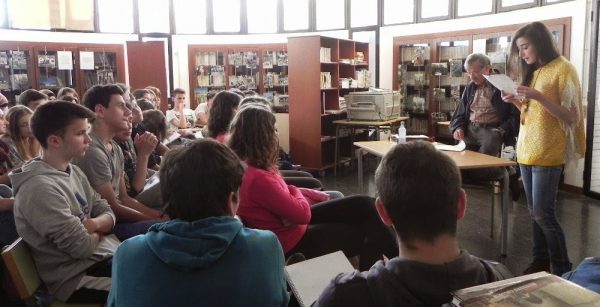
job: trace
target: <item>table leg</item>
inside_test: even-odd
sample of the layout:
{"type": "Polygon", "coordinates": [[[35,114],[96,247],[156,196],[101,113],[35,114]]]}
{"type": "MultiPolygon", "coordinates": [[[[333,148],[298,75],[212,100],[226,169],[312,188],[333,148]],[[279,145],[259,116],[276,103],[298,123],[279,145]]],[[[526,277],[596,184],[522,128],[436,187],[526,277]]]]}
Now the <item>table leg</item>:
{"type": "Polygon", "coordinates": [[[364,153],[362,149],[360,148],[359,147],[356,151],[357,158],[358,162],[358,177],[359,193],[362,194],[364,189],[363,186],[363,155],[364,153]]]}
{"type": "Polygon", "coordinates": [[[337,176],[337,170],[339,155],[339,132],[340,126],[338,125],[336,125],[335,141],[334,158],[334,176],[337,176]]]}
{"type": "Polygon", "coordinates": [[[508,231],[508,210],[511,202],[511,198],[509,196],[509,176],[508,169],[504,168],[503,188],[502,193],[502,198],[501,209],[502,213],[501,222],[501,256],[500,260],[503,264],[507,256],[508,231]]]}

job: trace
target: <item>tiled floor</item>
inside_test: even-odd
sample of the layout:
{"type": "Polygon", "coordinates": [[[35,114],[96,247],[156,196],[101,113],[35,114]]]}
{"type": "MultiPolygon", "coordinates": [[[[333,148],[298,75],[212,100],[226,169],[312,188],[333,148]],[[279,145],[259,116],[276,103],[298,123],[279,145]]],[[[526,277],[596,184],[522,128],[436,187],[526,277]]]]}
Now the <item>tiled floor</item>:
{"type": "MultiPolygon", "coordinates": [[[[557,214],[564,230],[570,258],[575,267],[583,258],[590,256],[600,256],[600,201],[582,196],[560,191],[557,207],[557,214]]],[[[499,259],[500,206],[496,206],[494,214],[495,218],[494,237],[490,239],[491,213],[491,195],[488,189],[473,187],[467,188],[468,200],[468,207],[466,217],[459,223],[458,236],[462,248],[477,256],[489,259],[499,259]]],[[[518,274],[530,263],[532,240],[531,222],[523,193],[518,202],[513,202],[509,209],[508,256],[504,262],[513,273],[518,274]]],[[[326,188],[330,190],[338,190],[347,195],[358,194],[356,162],[353,166],[346,166],[339,169],[337,177],[328,172],[321,180],[326,188]]],[[[377,165],[377,160],[373,158],[365,158],[365,185],[367,193],[373,196],[375,192],[373,181],[373,172],[377,165]]]]}

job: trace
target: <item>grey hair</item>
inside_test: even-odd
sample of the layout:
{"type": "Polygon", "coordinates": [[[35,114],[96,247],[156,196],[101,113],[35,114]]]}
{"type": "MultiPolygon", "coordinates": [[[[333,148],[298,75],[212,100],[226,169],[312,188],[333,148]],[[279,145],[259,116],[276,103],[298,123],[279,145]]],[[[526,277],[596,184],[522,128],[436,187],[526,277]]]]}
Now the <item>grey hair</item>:
{"type": "Polygon", "coordinates": [[[465,70],[468,70],[468,67],[476,63],[484,67],[492,64],[488,56],[484,54],[480,53],[473,53],[469,55],[468,55],[465,61],[464,66],[465,70]]]}

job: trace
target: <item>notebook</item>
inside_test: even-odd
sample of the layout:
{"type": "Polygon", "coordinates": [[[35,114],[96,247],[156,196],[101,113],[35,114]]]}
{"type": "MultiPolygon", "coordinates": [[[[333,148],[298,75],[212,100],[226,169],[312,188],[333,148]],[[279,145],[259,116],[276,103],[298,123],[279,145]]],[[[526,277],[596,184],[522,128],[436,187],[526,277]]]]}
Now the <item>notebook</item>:
{"type": "Polygon", "coordinates": [[[294,294],[300,306],[309,306],[316,301],[322,292],[335,276],[341,273],[346,273],[354,271],[354,269],[341,250],[333,253],[303,261],[295,264],[289,265],[285,267],[285,272],[288,283],[294,294]]]}

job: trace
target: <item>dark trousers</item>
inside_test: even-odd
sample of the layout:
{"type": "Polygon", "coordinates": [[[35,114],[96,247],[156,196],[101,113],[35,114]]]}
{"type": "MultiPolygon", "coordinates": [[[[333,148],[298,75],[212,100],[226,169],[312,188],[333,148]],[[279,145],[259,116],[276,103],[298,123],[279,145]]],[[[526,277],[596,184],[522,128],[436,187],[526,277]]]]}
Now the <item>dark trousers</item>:
{"type": "Polygon", "coordinates": [[[340,250],[348,257],[360,255],[360,270],[367,270],[378,260],[382,259],[382,255],[391,258],[398,256],[399,250],[392,230],[382,222],[375,208],[373,197],[356,195],[332,200],[316,204],[311,207],[312,218],[305,234],[298,244],[288,252],[286,256],[296,253],[302,253],[307,259],[312,258],[340,250]]]}
{"type": "MultiPolygon", "coordinates": [[[[70,296],[66,303],[85,304],[102,303],[106,303],[108,298],[109,290],[84,288],[79,288],[70,296]]],[[[90,276],[99,277],[111,277],[112,263],[112,256],[111,258],[105,259],[95,264],[86,270],[86,275],[90,276]]]]}
{"type": "MultiPolygon", "coordinates": [[[[503,142],[502,137],[498,131],[491,127],[480,127],[469,124],[464,138],[466,149],[492,156],[498,156],[502,147],[503,142]]],[[[462,170],[461,173],[468,183],[472,181],[476,182],[481,181],[493,181],[502,179],[504,173],[502,168],[481,168],[483,169],[462,170]]]]}

